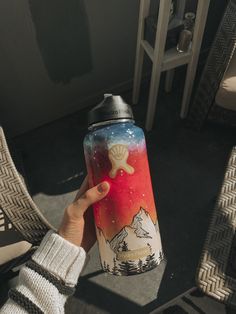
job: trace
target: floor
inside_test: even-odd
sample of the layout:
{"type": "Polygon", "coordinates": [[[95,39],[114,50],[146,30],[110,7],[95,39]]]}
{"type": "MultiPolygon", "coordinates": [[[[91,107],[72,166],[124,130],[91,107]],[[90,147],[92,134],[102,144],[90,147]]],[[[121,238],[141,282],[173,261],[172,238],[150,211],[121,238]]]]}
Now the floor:
{"type": "MultiPolygon", "coordinates": [[[[181,295],[195,286],[195,276],[198,263],[210,218],[223,176],[225,167],[229,153],[236,140],[236,131],[208,123],[200,133],[186,127],[179,117],[182,81],[174,86],[170,94],[160,93],[154,127],[146,136],[151,173],[158,212],[159,222],[166,259],[157,269],[142,275],[125,278],[119,278],[104,274],[100,267],[97,246],[92,249],[89,262],[80,280],[75,296],[68,301],[66,308],[67,313],[101,314],[106,313],[206,313],[222,314],[228,313],[224,306],[201,295],[181,295]]],[[[14,139],[14,143],[22,155],[29,188],[34,200],[51,223],[56,227],[60,221],[63,210],[72,199],[80,185],[86,173],[83,153],[83,138],[86,133],[86,121],[87,109],[35,130],[14,139]]],[[[138,105],[133,108],[138,126],[143,126],[147,100],[147,95],[145,85],[138,105]]],[[[124,98],[130,103],[130,93],[125,93],[124,98]]]]}

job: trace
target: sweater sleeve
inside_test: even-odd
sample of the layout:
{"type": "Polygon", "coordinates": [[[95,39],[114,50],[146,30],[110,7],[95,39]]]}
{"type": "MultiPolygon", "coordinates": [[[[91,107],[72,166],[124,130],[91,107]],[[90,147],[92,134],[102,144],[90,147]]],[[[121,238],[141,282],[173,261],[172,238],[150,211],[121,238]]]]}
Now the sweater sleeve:
{"type": "Polygon", "coordinates": [[[74,288],[78,280],[79,275],[85,262],[86,254],[83,248],[75,246],[52,231],[49,231],[44,238],[36,252],[33,254],[32,258],[20,271],[18,284],[16,288],[9,291],[9,299],[0,311],[0,313],[12,313],[16,314],[29,313],[48,313],[52,314],[60,313],[64,313],[64,307],[67,297],[74,293],[74,288]]]}

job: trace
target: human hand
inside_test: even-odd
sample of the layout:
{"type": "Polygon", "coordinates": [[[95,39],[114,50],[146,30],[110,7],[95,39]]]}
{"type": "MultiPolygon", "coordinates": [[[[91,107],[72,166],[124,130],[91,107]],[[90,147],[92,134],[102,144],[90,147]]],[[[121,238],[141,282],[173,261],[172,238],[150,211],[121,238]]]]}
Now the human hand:
{"type": "Polygon", "coordinates": [[[103,182],[93,188],[89,189],[88,182],[88,178],[86,177],[81,186],[72,204],[71,204],[65,209],[64,216],[58,231],[58,234],[70,242],[76,245],[84,248],[87,253],[94,244],[96,240],[96,236],[93,215],[92,209],[91,205],[102,199],[106,196],[109,191],[110,187],[109,183],[103,182]]]}

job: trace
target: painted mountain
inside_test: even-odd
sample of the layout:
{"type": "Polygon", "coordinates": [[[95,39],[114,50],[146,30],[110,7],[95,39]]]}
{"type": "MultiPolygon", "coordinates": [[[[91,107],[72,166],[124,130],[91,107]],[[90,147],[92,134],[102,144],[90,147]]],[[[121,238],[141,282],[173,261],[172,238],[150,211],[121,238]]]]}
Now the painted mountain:
{"type": "Polygon", "coordinates": [[[110,241],[106,240],[101,229],[97,229],[97,234],[99,246],[102,265],[105,271],[107,271],[117,275],[128,275],[135,274],[146,271],[153,268],[160,263],[163,258],[160,235],[149,214],[144,208],[140,208],[139,212],[135,215],[131,224],[122,228],[118,234],[110,241]],[[139,256],[139,252],[144,252],[148,252],[145,254],[139,256]],[[121,259],[120,256],[127,256],[127,259],[121,259]],[[134,259],[133,251],[136,254],[134,259]]]}

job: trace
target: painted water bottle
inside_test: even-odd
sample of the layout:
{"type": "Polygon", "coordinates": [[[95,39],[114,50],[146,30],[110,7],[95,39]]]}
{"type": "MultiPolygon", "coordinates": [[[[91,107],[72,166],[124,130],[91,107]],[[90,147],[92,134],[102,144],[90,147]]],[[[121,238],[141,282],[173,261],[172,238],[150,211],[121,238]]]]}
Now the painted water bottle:
{"type": "Polygon", "coordinates": [[[106,197],[93,206],[95,224],[102,266],[105,271],[117,275],[130,275],[142,273],[152,269],[159,265],[163,257],[162,248],[153,193],[148,162],[145,139],[142,129],[134,125],[134,120],[131,108],[121,97],[108,94],[101,103],[91,110],[88,116],[90,132],[86,136],[84,140],[85,155],[90,187],[104,181],[110,182],[110,190],[106,197]]]}

